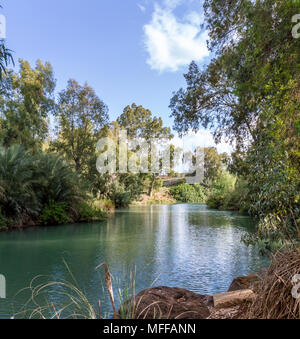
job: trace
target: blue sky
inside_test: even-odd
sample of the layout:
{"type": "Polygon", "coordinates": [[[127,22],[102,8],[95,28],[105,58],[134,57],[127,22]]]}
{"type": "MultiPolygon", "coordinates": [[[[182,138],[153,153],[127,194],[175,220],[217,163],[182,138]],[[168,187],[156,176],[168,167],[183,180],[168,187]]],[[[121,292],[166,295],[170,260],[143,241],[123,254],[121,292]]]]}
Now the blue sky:
{"type": "Polygon", "coordinates": [[[66,87],[68,78],[73,78],[82,83],[86,82],[94,88],[99,96],[109,107],[111,121],[123,112],[124,107],[134,102],[148,108],[156,115],[162,117],[166,125],[172,126],[174,122],[170,118],[169,102],[173,92],[185,85],[183,75],[192,59],[202,63],[209,61],[209,54],[206,45],[207,34],[199,29],[203,19],[201,0],[53,0],[49,1],[37,0],[1,0],[3,7],[1,11],[6,17],[7,46],[14,51],[15,59],[22,58],[33,63],[38,59],[51,62],[57,81],[57,92],[66,87]]]}

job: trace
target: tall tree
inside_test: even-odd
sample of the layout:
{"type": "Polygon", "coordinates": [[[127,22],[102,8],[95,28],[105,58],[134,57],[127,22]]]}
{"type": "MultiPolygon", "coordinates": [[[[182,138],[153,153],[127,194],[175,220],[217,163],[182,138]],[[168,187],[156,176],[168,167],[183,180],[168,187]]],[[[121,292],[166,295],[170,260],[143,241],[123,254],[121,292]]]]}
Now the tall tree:
{"type": "MultiPolygon", "coordinates": [[[[161,140],[167,139],[170,140],[173,136],[170,128],[164,127],[162,119],[157,117],[153,116],[151,111],[134,103],[130,106],[126,106],[121,116],[117,119],[117,123],[119,127],[126,130],[129,138],[133,139],[138,138],[142,138],[149,142],[154,139],[161,140]]],[[[158,176],[164,169],[160,167],[157,172],[154,173],[152,168],[152,173],[150,174],[150,178],[149,195],[152,196],[156,181],[158,176]]],[[[150,170],[151,157],[149,154],[148,161],[148,169],[150,170]]],[[[152,145],[154,147],[156,146],[152,145]]]]}
{"type": "Polygon", "coordinates": [[[299,92],[300,88],[300,40],[292,34],[295,23],[291,20],[300,10],[300,1],[288,0],[261,0],[257,1],[245,0],[205,0],[206,28],[209,33],[209,41],[208,45],[214,56],[208,66],[201,69],[194,62],[190,65],[189,72],[185,75],[187,86],[174,94],[170,105],[175,122],[175,127],[179,132],[184,133],[191,128],[197,130],[202,126],[212,128],[217,142],[224,134],[237,145],[232,167],[239,174],[247,177],[249,185],[248,190],[252,205],[250,211],[263,219],[271,213],[275,217],[271,220],[280,220],[279,225],[267,225],[266,230],[273,229],[275,234],[280,229],[290,229],[295,234],[295,220],[299,218],[300,158],[300,140],[299,136],[300,106],[299,92]]]}
{"type": "Polygon", "coordinates": [[[98,97],[93,89],[87,84],[79,85],[77,81],[70,79],[66,89],[60,92],[59,96],[58,109],[56,114],[57,122],[57,138],[51,144],[51,148],[66,155],[67,158],[73,161],[77,171],[86,174],[89,169],[91,158],[94,162],[94,166],[96,166],[96,156],[95,151],[100,132],[104,125],[108,123],[108,109],[102,100],[98,97]]]}
{"type": "Polygon", "coordinates": [[[277,104],[272,106],[277,113],[282,111],[282,106],[286,101],[286,92],[295,93],[299,87],[300,39],[294,39],[292,33],[293,24],[291,19],[300,9],[300,2],[291,0],[264,0],[258,1],[242,0],[206,0],[204,5],[207,23],[206,27],[209,33],[209,47],[215,56],[207,67],[200,69],[194,61],[190,66],[189,71],[185,76],[187,84],[186,89],[180,89],[173,97],[170,105],[175,122],[176,129],[181,132],[185,132],[191,128],[197,131],[201,126],[213,128],[217,142],[224,135],[237,142],[238,146],[247,146],[257,139],[256,132],[266,108],[272,104],[274,95],[277,94],[277,104]]]}
{"type": "Polygon", "coordinates": [[[162,119],[157,117],[153,116],[151,111],[134,103],[130,106],[126,106],[121,116],[117,120],[117,122],[121,128],[126,129],[128,136],[132,138],[141,137],[148,141],[152,138],[169,138],[171,134],[171,128],[163,127],[163,123],[162,119]]]}
{"type": "Polygon", "coordinates": [[[19,59],[19,72],[10,71],[3,75],[3,79],[0,86],[0,141],[2,145],[7,146],[14,144],[21,144],[27,148],[39,148],[42,144],[48,135],[48,123],[50,115],[55,111],[54,89],[56,83],[50,63],[43,64],[39,59],[37,62],[35,68],[31,68],[29,62],[19,59]]]}

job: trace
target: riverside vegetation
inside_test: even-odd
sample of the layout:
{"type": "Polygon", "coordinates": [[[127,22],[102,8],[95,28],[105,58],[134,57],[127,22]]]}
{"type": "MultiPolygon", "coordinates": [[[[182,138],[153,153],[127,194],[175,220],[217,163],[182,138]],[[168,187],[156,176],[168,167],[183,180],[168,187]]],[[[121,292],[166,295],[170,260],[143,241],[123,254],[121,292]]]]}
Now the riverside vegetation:
{"type": "MultiPolygon", "coordinates": [[[[213,56],[207,65],[201,68],[193,61],[185,77],[187,86],[176,91],[171,99],[170,108],[175,122],[174,129],[181,134],[204,127],[213,130],[216,143],[225,137],[234,144],[234,151],[230,156],[219,155],[213,147],[205,150],[205,181],[203,185],[191,186],[183,184],[169,188],[169,192],[176,201],[206,203],[213,208],[240,210],[257,218],[259,222],[256,234],[245,237],[246,243],[259,245],[264,253],[299,245],[300,195],[300,95],[300,40],[292,35],[293,24],[291,18],[300,11],[300,1],[288,0],[234,1],[204,0],[205,26],[209,34],[208,46],[213,56]]],[[[96,169],[96,142],[103,136],[117,139],[120,128],[126,129],[131,138],[142,137],[148,140],[152,138],[172,138],[171,129],[163,126],[163,121],[141,106],[134,104],[127,106],[116,121],[110,123],[107,107],[88,84],[80,85],[76,80],[70,79],[67,86],[55,99],[55,80],[51,64],[38,61],[34,67],[24,60],[19,59],[19,71],[8,70],[12,55],[1,40],[0,68],[2,72],[0,87],[0,225],[2,230],[29,225],[45,225],[101,219],[105,216],[103,208],[99,208],[99,201],[103,201],[102,206],[124,207],[139,199],[142,194],[147,194],[151,197],[161,185],[159,174],[134,174],[100,175],[96,169]],[[50,116],[55,123],[55,131],[50,131],[50,116]]]]}
{"type": "MultiPolygon", "coordinates": [[[[208,45],[214,56],[206,67],[200,69],[196,63],[192,62],[185,77],[187,86],[174,93],[170,106],[175,123],[174,129],[183,134],[191,129],[197,131],[201,126],[213,129],[216,142],[225,137],[236,145],[232,155],[218,154],[214,148],[205,148],[205,181],[202,186],[190,186],[183,184],[165,190],[168,202],[206,203],[213,208],[240,210],[258,218],[259,224],[256,235],[243,239],[249,243],[258,243],[266,251],[273,251],[299,238],[299,135],[300,131],[299,74],[299,39],[295,39],[291,33],[292,25],[290,18],[300,10],[298,1],[267,0],[254,3],[250,1],[242,2],[238,0],[221,3],[215,0],[206,0],[204,5],[206,25],[209,35],[208,45]],[[240,38],[234,40],[234,34],[240,38]]],[[[136,201],[144,194],[148,195],[150,203],[162,202],[166,199],[151,199],[162,185],[160,174],[132,174],[100,175],[96,168],[96,142],[103,137],[109,137],[117,141],[120,129],[126,129],[130,138],[163,138],[172,139],[171,129],[164,126],[162,119],[152,115],[151,111],[135,104],[126,107],[121,115],[113,122],[109,121],[108,108],[88,84],[81,85],[74,79],[69,80],[67,87],[55,97],[55,82],[54,73],[50,63],[38,61],[34,68],[26,61],[19,59],[19,71],[8,70],[9,63],[13,61],[11,52],[1,41],[0,137],[1,148],[0,165],[0,221],[2,229],[33,224],[58,224],[102,217],[99,206],[116,207],[125,207],[136,201]],[[54,131],[50,125],[50,117],[54,122],[54,131]],[[48,172],[53,176],[49,181],[48,172]]]]}

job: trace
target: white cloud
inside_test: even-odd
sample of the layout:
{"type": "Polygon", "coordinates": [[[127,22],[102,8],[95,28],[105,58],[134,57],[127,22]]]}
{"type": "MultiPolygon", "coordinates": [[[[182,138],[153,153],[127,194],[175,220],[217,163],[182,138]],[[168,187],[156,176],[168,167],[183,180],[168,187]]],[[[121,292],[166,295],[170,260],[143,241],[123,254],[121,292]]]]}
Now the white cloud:
{"type": "Polygon", "coordinates": [[[174,12],[177,6],[181,4],[183,0],[164,0],[163,7],[155,3],[154,12],[150,23],[144,26],[145,39],[144,40],[147,51],[149,55],[147,62],[152,69],[160,71],[176,71],[182,66],[186,66],[193,60],[200,61],[209,54],[206,42],[207,38],[207,32],[202,32],[200,26],[203,20],[202,15],[195,11],[191,11],[179,19],[174,12]]]}

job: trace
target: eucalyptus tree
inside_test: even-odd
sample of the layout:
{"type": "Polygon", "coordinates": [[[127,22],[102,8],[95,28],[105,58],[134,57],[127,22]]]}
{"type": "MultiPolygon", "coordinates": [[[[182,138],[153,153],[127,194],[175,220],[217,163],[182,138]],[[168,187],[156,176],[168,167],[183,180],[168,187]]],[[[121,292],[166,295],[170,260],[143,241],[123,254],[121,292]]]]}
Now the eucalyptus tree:
{"type": "MultiPolygon", "coordinates": [[[[203,127],[212,129],[217,143],[224,136],[236,145],[236,149],[231,167],[236,172],[247,179],[252,213],[263,218],[271,213],[288,229],[295,229],[295,220],[299,219],[300,156],[299,149],[300,101],[299,97],[300,79],[300,39],[293,34],[295,24],[293,17],[300,12],[300,2],[292,0],[263,0],[259,1],[243,0],[204,0],[205,27],[209,35],[208,47],[212,53],[212,58],[207,66],[200,67],[193,61],[185,77],[187,85],[174,94],[170,104],[175,123],[175,128],[179,133],[184,133],[191,129],[197,130],[203,127]]],[[[281,226],[273,224],[274,233],[281,226]]]]}
{"type": "Polygon", "coordinates": [[[33,69],[28,62],[21,59],[19,61],[19,71],[15,72],[11,70],[4,74],[0,87],[0,143],[5,147],[15,144],[21,144],[27,149],[39,149],[48,136],[48,127],[50,115],[55,112],[55,104],[54,91],[56,82],[54,78],[52,66],[48,63],[43,64],[39,59],[33,69]]]}
{"type": "MultiPolygon", "coordinates": [[[[151,146],[152,151],[156,151],[152,148],[159,148],[159,143],[164,143],[168,140],[171,140],[173,136],[169,127],[163,127],[163,119],[152,115],[152,112],[148,109],[146,109],[142,106],[134,103],[130,106],[126,106],[117,121],[119,128],[126,130],[130,140],[139,139],[144,139],[151,146]]],[[[152,160],[154,160],[149,147],[147,158],[148,162],[147,171],[151,173],[146,175],[141,174],[141,175],[150,179],[149,191],[149,195],[152,196],[156,181],[158,177],[164,170],[162,160],[155,170],[150,164],[152,160]]],[[[165,155],[169,157],[171,163],[171,155],[168,150],[165,155]]]]}
{"type": "Polygon", "coordinates": [[[58,108],[55,115],[57,120],[56,133],[56,137],[51,143],[51,148],[64,154],[75,166],[77,172],[87,175],[91,164],[91,159],[95,168],[96,166],[96,144],[99,138],[102,128],[107,124],[109,119],[108,114],[108,108],[91,87],[87,84],[81,85],[75,80],[72,79],[68,81],[67,88],[59,93],[58,108]]]}

